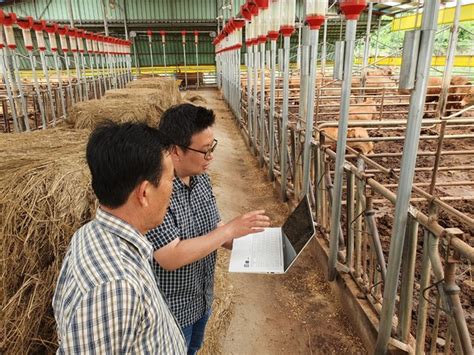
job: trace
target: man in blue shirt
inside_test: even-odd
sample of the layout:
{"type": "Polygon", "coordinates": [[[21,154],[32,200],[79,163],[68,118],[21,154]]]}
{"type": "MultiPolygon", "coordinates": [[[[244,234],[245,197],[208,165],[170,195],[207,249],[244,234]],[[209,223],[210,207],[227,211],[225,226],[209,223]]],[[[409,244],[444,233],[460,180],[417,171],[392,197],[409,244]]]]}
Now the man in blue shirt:
{"type": "Polygon", "coordinates": [[[217,145],[212,128],[215,121],[215,114],[210,110],[190,104],[182,104],[169,109],[162,115],[158,130],[172,142],[171,155],[175,169],[175,178],[173,184],[173,193],[168,211],[162,224],[149,232],[147,236],[155,249],[154,255],[156,262],[154,267],[160,287],[163,291],[171,309],[182,329],[186,340],[189,354],[195,354],[200,348],[203,342],[205,326],[210,314],[213,297],[214,276],[216,260],[216,250],[220,247],[231,248],[233,239],[252,233],[258,232],[269,225],[269,218],[261,210],[244,214],[225,224],[221,223],[209,176],[206,172],[213,158],[213,153],[217,145]]]}

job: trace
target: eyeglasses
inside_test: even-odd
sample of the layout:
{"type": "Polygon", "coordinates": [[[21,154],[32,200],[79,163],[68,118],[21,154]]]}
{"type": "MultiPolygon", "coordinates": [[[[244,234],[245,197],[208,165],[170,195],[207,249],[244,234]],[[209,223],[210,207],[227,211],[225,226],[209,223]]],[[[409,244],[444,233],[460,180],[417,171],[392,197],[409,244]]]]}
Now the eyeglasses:
{"type": "Polygon", "coordinates": [[[211,158],[211,155],[214,151],[217,145],[218,142],[215,138],[210,148],[206,151],[203,151],[195,149],[188,147],[183,147],[186,149],[197,152],[203,154],[205,159],[208,160],[211,158]]]}

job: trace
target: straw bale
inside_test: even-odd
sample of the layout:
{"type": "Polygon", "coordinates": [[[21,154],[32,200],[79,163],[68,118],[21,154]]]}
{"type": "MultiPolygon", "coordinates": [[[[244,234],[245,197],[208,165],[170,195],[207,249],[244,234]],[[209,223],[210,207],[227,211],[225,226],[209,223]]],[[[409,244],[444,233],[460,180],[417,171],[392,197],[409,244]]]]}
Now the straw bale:
{"type": "Polygon", "coordinates": [[[107,100],[92,100],[76,103],[71,109],[68,114],[67,124],[76,129],[87,129],[91,130],[104,121],[111,120],[115,122],[142,122],[154,127],[158,124],[160,116],[156,106],[145,99],[140,100],[136,99],[125,100],[119,99],[109,99],[107,100]]]}
{"type": "Polygon", "coordinates": [[[212,313],[207,326],[206,329],[205,339],[202,350],[200,352],[201,355],[210,355],[221,354],[221,341],[227,330],[230,324],[230,319],[233,313],[234,305],[234,292],[228,271],[229,257],[230,253],[225,250],[219,250],[216,267],[214,287],[214,300],[212,308],[212,313]]]}
{"type": "Polygon", "coordinates": [[[127,88],[134,89],[144,88],[153,89],[157,90],[166,102],[171,106],[181,103],[181,96],[179,92],[179,81],[171,78],[162,78],[158,77],[156,78],[145,78],[130,82],[127,84],[127,88]]]}
{"type": "MultiPolygon", "coordinates": [[[[128,88],[124,89],[118,89],[107,91],[103,99],[119,99],[123,100],[132,101],[142,102],[146,105],[152,105],[158,113],[159,116],[170,107],[179,102],[172,96],[162,93],[164,92],[155,89],[145,88],[128,88]]],[[[178,92],[176,95],[180,95],[178,92]]]]}
{"type": "Polygon", "coordinates": [[[89,131],[83,130],[48,129],[29,133],[2,135],[0,139],[0,238],[2,245],[3,262],[1,270],[3,286],[1,290],[4,336],[0,349],[1,353],[53,353],[57,347],[56,330],[51,304],[52,297],[63,258],[73,233],[82,225],[92,218],[96,208],[96,204],[90,184],[90,176],[85,160],[85,147],[89,131]]]}

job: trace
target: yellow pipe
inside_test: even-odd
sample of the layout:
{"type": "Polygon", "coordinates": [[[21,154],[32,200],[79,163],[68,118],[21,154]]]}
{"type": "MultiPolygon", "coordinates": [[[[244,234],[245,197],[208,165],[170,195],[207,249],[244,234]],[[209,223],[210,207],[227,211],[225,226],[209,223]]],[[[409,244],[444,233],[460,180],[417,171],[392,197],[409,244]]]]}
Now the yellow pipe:
{"type": "MultiPolygon", "coordinates": [[[[455,57],[453,66],[457,67],[474,67],[474,55],[459,55],[455,57]]],[[[388,57],[381,59],[378,58],[376,64],[384,66],[400,66],[402,61],[401,57],[388,57]]],[[[445,66],[446,57],[444,56],[433,56],[431,64],[433,66],[445,66]]],[[[355,63],[358,64],[362,64],[363,62],[362,58],[356,58],[355,63]]],[[[369,57],[369,63],[375,63],[375,57],[369,57]]]]}
{"type": "MultiPolygon", "coordinates": [[[[420,28],[422,20],[422,16],[421,14],[417,17],[415,13],[411,15],[395,18],[392,22],[392,31],[409,30],[417,28],[420,28]]],[[[438,16],[438,24],[448,24],[453,23],[455,7],[451,7],[440,10],[438,16]]],[[[474,4],[461,5],[460,22],[467,21],[474,21],[474,4]]]]}

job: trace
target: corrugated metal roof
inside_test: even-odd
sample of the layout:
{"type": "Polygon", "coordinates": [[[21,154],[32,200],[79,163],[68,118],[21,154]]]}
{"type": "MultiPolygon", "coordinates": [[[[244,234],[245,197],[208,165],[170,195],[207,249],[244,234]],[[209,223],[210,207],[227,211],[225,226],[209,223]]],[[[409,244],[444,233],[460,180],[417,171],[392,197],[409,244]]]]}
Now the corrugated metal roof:
{"type": "MultiPolygon", "coordinates": [[[[127,11],[127,19],[131,21],[184,20],[214,20],[217,16],[217,4],[216,0],[116,0],[115,8],[107,7],[108,17],[111,21],[123,20],[125,6],[127,11]]],[[[8,11],[12,11],[21,16],[32,16],[36,18],[41,17],[46,20],[69,21],[69,16],[67,8],[67,1],[63,0],[36,0],[36,4],[31,0],[15,2],[13,5],[2,6],[8,11]]],[[[102,21],[103,17],[103,9],[101,0],[71,0],[75,19],[79,23],[82,21],[102,21]]]]}

